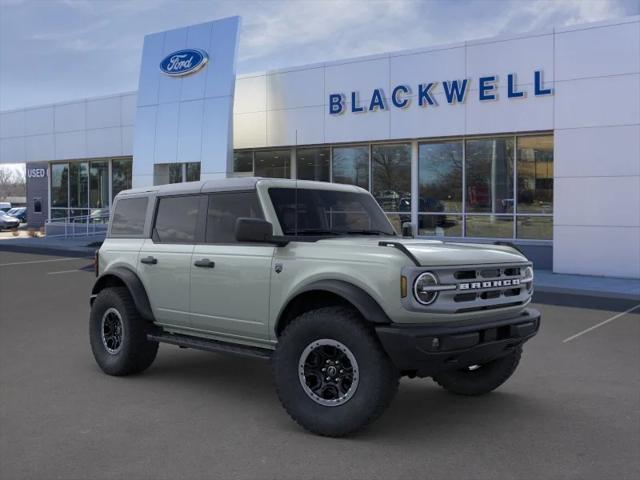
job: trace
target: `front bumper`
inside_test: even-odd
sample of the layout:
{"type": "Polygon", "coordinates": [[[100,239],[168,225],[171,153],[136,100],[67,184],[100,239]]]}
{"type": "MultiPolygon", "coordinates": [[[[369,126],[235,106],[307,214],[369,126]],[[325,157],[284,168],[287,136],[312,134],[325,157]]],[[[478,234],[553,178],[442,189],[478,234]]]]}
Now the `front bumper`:
{"type": "Polygon", "coordinates": [[[376,332],[385,350],[396,366],[401,372],[422,377],[434,375],[441,371],[458,369],[477,364],[481,364],[511,353],[539,331],[541,313],[533,309],[526,309],[514,317],[496,321],[488,321],[461,326],[440,325],[434,326],[419,326],[383,325],[376,327],[376,332]]]}

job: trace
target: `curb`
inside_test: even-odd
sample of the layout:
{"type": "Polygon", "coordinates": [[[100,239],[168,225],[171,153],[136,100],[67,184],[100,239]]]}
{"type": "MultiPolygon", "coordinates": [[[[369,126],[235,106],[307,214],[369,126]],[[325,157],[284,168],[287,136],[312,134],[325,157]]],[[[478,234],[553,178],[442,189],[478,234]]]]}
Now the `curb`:
{"type": "Polygon", "coordinates": [[[538,292],[545,294],[550,294],[591,297],[612,299],[627,300],[640,302],[640,293],[637,294],[601,291],[582,289],[577,289],[562,287],[554,287],[536,286],[534,294],[538,292]]]}
{"type": "Polygon", "coordinates": [[[533,303],[593,309],[616,311],[623,311],[640,304],[640,296],[628,294],[598,292],[591,290],[584,290],[561,288],[542,288],[536,287],[533,297],[532,302],[533,303]]]}

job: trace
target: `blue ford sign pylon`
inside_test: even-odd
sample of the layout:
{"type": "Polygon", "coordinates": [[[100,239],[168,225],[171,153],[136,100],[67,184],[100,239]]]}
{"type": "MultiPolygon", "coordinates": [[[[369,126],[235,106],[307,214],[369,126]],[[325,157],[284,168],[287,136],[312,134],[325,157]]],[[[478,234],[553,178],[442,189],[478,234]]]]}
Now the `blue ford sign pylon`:
{"type": "Polygon", "coordinates": [[[161,71],[165,74],[171,76],[182,76],[191,74],[196,72],[203,68],[208,62],[208,55],[205,51],[197,49],[184,49],[172,53],[166,56],[159,65],[161,71]]]}
{"type": "Polygon", "coordinates": [[[166,181],[163,174],[167,164],[200,163],[200,180],[224,177],[233,170],[233,112],[236,70],[235,66],[240,18],[235,16],[222,19],[146,35],[143,46],[138,87],[133,146],[132,184],[134,188],[149,186],[166,181]]]}

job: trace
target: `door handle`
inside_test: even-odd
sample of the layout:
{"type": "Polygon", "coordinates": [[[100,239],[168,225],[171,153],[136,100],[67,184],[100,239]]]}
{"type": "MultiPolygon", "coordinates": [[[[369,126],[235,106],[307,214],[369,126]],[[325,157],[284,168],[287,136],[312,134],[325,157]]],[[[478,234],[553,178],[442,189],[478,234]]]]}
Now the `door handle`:
{"type": "Polygon", "coordinates": [[[210,268],[214,268],[216,263],[208,259],[202,259],[194,262],[195,267],[210,268]]]}
{"type": "Polygon", "coordinates": [[[141,259],[140,262],[144,264],[151,264],[149,265],[157,264],[158,262],[157,258],[156,258],[152,256],[148,256],[146,257],[141,259]]]}

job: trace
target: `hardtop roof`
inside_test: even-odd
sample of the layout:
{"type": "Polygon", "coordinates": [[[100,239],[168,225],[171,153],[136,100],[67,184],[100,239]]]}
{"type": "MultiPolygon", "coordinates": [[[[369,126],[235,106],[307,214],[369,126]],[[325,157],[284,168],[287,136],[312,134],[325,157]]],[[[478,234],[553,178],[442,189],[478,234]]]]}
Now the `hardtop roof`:
{"type": "Polygon", "coordinates": [[[279,179],[259,177],[232,177],[230,178],[224,178],[205,180],[194,182],[187,182],[155,186],[143,187],[121,191],[117,196],[124,196],[156,193],[156,195],[172,195],[189,194],[222,191],[243,191],[255,189],[258,183],[266,183],[270,186],[285,188],[313,188],[360,192],[365,192],[367,191],[357,186],[314,181],[287,179],[279,179]]]}

